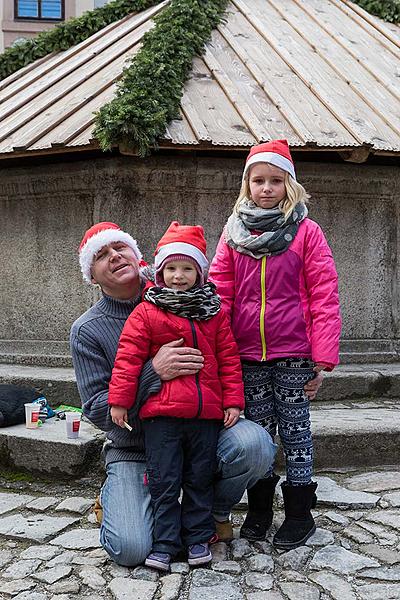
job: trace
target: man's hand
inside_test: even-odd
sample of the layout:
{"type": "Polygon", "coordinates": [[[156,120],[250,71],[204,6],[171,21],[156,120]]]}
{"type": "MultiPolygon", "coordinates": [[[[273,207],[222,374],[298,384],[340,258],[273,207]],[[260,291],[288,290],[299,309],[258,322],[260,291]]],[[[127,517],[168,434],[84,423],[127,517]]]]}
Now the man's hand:
{"type": "Polygon", "coordinates": [[[235,407],[230,407],[232,408],[225,409],[224,412],[224,426],[225,428],[229,428],[236,424],[239,418],[240,414],[240,409],[235,407]]]}
{"type": "Polygon", "coordinates": [[[323,381],[323,376],[322,371],[325,366],[317,363],[314,368],[314,372],[316,372],[316,376],[311,380],[304,386],[304,390],[310,401],[314,400],[321,385],[323,381]]]}
{"type": "Polygon", "coordinates": [[[111,417],[113,422],[120,427],[124,428],[125,427],[124,422],[128,422],[128,416],[127,411],[128,410],[123,407],[113,405],[110,410],[111,417]]]}
{"type": "Polygon", "coordinates": [[[204,359],[200,350],[182,345],[184,340],[181,338],[162,346],[152,360],[154,370],[158,375],[162,381],[170,380],[183,375],[194,375],[203,367],[204,359]]]}

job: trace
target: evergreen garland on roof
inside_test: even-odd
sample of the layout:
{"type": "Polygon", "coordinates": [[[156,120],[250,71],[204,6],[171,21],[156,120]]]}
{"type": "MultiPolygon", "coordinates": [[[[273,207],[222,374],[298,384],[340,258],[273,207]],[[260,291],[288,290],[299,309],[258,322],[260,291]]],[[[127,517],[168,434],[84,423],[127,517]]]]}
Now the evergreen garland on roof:
{"type": "Polygon", "coordinates": [[[155,27],[144,35],[142,48],[125,70],[115,97],[97,113],[97,121],[94,134],[103,150],[122,143],[128,147],[135,148],[141,156],[148,154],[151,148],[155,146],[157,138],[165,133],[166,125],[179,115],[179,108],[184,84],[191,70],[193,57],[202,53],[203,49],[213,30],[220,21],[229,0],[171,0],[171,4],[155,18],[155,27]]]}
{"type": "Polygon", "coordinates": [[[357,4],[364,9],[370,13],[379,17],[385,20],[396,24],[400,22],[400,0],[352,0],[357,4]]]}
{"type": "Polygon", "coordinates": [[[0,56],[0,81],[21,68],[51,53],[67,49],[85,40],[106,26],[132,13],[138,12],[160,3],[160,0],[115,0],[103,6],[87,12],[80,16],[69,20],[49,30],[40,33],[36,37],[17,44],[7,49],[0,56]]]}

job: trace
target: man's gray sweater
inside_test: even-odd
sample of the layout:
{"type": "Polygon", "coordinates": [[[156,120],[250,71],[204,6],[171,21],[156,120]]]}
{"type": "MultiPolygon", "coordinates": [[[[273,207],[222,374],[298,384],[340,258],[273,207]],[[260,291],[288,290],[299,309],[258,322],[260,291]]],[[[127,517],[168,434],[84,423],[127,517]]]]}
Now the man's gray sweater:
{"type": "Polygon", "coordinates": [[[107,433],[108,443],[105,447],[105,456],[106,464],[123,460],[132,461],[144,461],[144,443],[139,420],[137,416],[137,407],[152,393],[158,392],[161,387],[161,381],[153,369],[150,360],[143,368],[134,410],[129,412],[129,422],[133,429],[132,433],[117,426],[111,420],[108,403],[108,387],[117,350],[118,341],[126,319],[138,302],[117,300],[104,295],[97,303],[76,320],[71,329],[70,340],[72,357],[75,370],[78,388],[82,403],[83,413],[92,423],[107,433]]]}

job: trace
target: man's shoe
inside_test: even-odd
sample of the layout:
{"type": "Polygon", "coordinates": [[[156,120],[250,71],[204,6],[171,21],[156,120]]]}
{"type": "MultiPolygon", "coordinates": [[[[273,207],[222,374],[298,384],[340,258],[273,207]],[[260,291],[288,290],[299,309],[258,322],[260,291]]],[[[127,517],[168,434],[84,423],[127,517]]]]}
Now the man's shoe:
{"type": "Polygon", "coordinates": [[[253,487],[247,490],[248,502],[248,512],[245,520],[240,530],[240,537],[250,541],[265,540],[268,529],[271,527],[273,518],[273,501],[276,486],[279,480],[279,476],[273,474],[268,478],[259,480],[253,487]]]}
{"type": "Polygon", "coordinates": [[[196,566],[209,563],[212,559],[212,555],[209,549],[209,543],[199,543],[195,544],[189,545],[188,550],[188,562],[190,566],[196,566]]]}
{"type": "Polygon", "coordinates": [[[102,524],[103,516],[103,510],[102,506],[100,502],[100,496],[96,496],[95,501],[93,507],[93,511],[95,515],[96,521],[100,526],[102,524]]]}
{"type": "Polygon", "coordinates": [[[151,567],[158,570],[166,572],[170,570],[171,555],[167,553],[160,552],[154,551],[156,552],[151,552],[145,560],[145,566],[151,567]]]}
{"type": "Polygon", "coordinates": [[[215,521],[216,532],[219,541],[227,543],[232,541],[234,537],[233,534],[233,528],[230,519],[226,521],[222,522],[215,521]]]}
{"type": "Polygon", "coordinates": [[[284,481],[282,488],[285,511],[285,519],[283,523],[276,533],[273,539],[273,544],[277,549],[290,550],[302,545],[312,536],[316,529],[315,523],[310,509],[316,506],[316,497],[315,492],[317,488],[317,483],[311,482],[309,485],[293,486],[284,481]]]}

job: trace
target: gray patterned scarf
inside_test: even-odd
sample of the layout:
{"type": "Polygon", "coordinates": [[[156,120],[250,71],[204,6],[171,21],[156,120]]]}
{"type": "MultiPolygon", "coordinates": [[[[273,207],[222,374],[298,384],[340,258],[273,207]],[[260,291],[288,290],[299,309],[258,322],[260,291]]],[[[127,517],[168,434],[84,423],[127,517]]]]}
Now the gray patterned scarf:
{"type": "Polygon", "coordinates": [[[226,242],[237,251],[257,259],[267,256],[277,255],[286,251],[295,237],[300,224],[306,217],[308,213],[306,205],[299,201],[286,221],[282,212],[279,208],[269,209],[258,208],[254,201],[247,201],[240,206],[238,216],[234,212],[228,219],[225,231],[226,242]],[[261,231],[259,235],[254,234],[250,231],[261,231]]]}
{"type": "Polygon", "coordinates": [[[201,320],[208,320],[219,312],[221,305],[220,297],[216,293],[216,287],[213,283],[209,282],[201,287],[195,287],[185,291],[170,289],[171,288],[152,287],[147,289],[144,295],[144,299],[167,311],[186,318],[201,320]]]}

